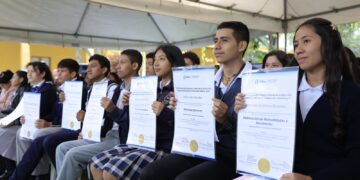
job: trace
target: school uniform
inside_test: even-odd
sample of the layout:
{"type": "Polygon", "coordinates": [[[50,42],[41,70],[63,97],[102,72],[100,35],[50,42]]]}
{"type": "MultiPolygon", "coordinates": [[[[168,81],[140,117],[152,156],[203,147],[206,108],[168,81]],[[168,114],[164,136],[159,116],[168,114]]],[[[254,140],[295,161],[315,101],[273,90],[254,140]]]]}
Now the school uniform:
{"type": "MultiPolygon", "coordinates": [[[[43,81],[38,84],[31,87],[27,92],[41,93],[40,106],[40,119],[43,119],[48,122],[52,122],[54,118],[53,109],[55,105],[56,101],[56,90],[54,86],[47,82],[43,81]]],[[[17,132],[16,137],[16,160],[18,164],[21,160],[26,151],[30,146],[32,142],[31,140],[20,137],[20,128],[17,132]]],[[[46,158],[43,158],[39,164],[38,169],[39,171],[34,172],[33,176],[34,175],[38,175],[45,174],[49,170],[47,160],[46,158]]],[[[36,138],[59,130],[59,128],[55,128],[49,127],[51,128],[43,128],[39,129],[34,133],[34,137],[36,138]]],[[[25,116],[25,120],[26,122],[26,118],[25,116]]]]}
{"type": "Polygon", "coordinates": [[[344,78],[341,83],[340,108],[340,116],[344,122],[344,128],[346,133],[344,141],[340,142],[332,136],[334,126],[333,113],[325,90],[320,96],[318,92],[318,87],[313,88],[308,86],[304,75],[299,88],[299,101],[298,106],[295,152],[294,171],[303,174],[311,176],[313,180],[336,180],[341,179],[352,180],[356,180],[360,179],[360,132],[360,88],[351,81],[344,78]],[[316,101],[308,101],[314,97],[316,101]]]}
{"type": "MultiPolygon", "coordinates": [[[[15,179],[24,179],[30,176],[33,171],[41,160],[44,154],[47,153],[52,163],[55,163],[55,154],[56,146],[62,142],[76,139],[80,130],[75,131],[67,129],[59,129],[58,132],[48,134],[37,138],[33,140],[31,144],[27,150],[24,154],[20,162],[19,161],[16,170],[15,168],[14,175],[15,179]]],[[[53,123],[61,125],[62,115],[62,103],[60,103],[58,97],[53,111],[54,115],[53,123]]],[[[84,87],[83,92],[83,101],[82,105],[84,109],[86,98],[86,90],[84,87]]],[[[58,88],[59,92],[63,91],[63,85],[58,88]]],[[[40,166],[36,171],[42,171],[40,166]]],[[[46,163],[48,167],[49,167],[49,163],[46,163]]]]}
{"type": "MultiPolygon", "coordinates": [[[[138,148],[130,145],[121,144],[109,150],[102,152],[94,157],[90,160],[90,164],[96,168],[110,173],[119,179],[138,179],[143,168],[147,166],[148,164],[164,157],[170,152],[174,134],[174,111],[168,108],[170,97],[169,95],[172,90],[173,92],[173,84],[170,80],[166,86],[162,87],[160,81],[159,86],[157,93],[157,101],[160,101],[164,103],[164,108],[160,114],[156,118],[156,152],[138,148]]],[[[128,108],[127,111],[128,114],[128,108]]]]}
{"type": "MultiPolygon", "coordinates": [[[[81,176],[83,168],[86,168],[87,163],[92,156],[106,149],[110,148],[119,143],[119,137],[117,124],[113,126],[113,120],[110,119],[107,112],[105,112],[104,117],[104,123],[101,129],[101,133],[102,141],[99,143],[88,140],[82,139],[64,142],[59,145],[56,149],[56,161],[57,179],[63,180],[64,179],[75,179],[81,176]]],[[[108,85],[107,97],[111,99],[115,96],[115,90],[117,86],[113,83],[108,85]]],[[[104,79],[96,83],[104,83],[109,82],[105,77],[104,79]]],[[[113,99],[113,103],[117,104],[117,103],[120,98],[115,101],[113,99]]],[[[91,89],[88,96],[90,97],[91,89]]]]}
{"type": "Polygon", "coordinates": [[[236,138],[237,116],[233,109],[234,109],[235,96],[241,91],[241,78],[244,72],[250,71],[253,67],[250,63],[246,62],[243,69],[228,87],[221,83],[221,79],[223,71],[222,66],[215,75],[215,97],[222,100],[228,107],[227,116],[228,117],[223,124],[216,122],[216,134],[219,141],[215,143],[216,157],[216,161],[210,161],[202,159],[186,156],[176,154],[172,154],[160,160],[150,164],[143,170],[140,179],[147,180],[160,180],[175,179],[179,180],[198,179],[232,179],[237,176],[236,173],[236,161],[236,138]]]}
{"type": "MultiPolygon", "coordinates": [[[[14,122],[7,127],[3,128],[0,128],[0,141],[2,144],[2,146],[0,146],[0,153],[3,157],[16,161],[16,150],[15,152],[16,146],[16,134],[17,130],[21,127],[20,124],[19,120],[15,120],[14,122]]],[[[3,114],[9,114],[15,109],[23,95],[24,90],[26,89],[24,87],[20,87],[15,91],[13,95],[12,100],[10,107],[2,111],[3,114]]]]}

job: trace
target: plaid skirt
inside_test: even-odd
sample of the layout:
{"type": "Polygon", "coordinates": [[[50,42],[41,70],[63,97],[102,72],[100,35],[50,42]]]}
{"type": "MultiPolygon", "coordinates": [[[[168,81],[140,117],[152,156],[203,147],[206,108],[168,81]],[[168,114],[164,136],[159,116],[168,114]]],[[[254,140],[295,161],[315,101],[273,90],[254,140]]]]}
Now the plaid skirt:
{"type": "Polygon", "coordinates": [[[141,171],[146,165],[158,159],[165,157],[167,153],[160,151],[153,152],[145,149],[140,149],[136,147],[132,147],[127,145],[118,145],[111,149],[103,152],[91,158],[89,163],[96,168],[110,173],[119,179],[124,180],[130,180],[139,179],[141,171]]]}

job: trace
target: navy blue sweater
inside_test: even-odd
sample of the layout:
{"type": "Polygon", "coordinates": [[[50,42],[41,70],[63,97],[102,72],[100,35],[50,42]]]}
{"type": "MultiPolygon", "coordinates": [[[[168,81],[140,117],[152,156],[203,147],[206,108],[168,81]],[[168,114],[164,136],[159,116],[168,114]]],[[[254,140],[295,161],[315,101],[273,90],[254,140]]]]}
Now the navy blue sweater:
{"type": "MultiPolygon", "coordinates": [[[[56,100],[56,91],[55,87],[52,84],[45,82],[39,87],[39,90],[35,93],[41,93],[40,106],[40,119],[43,119],[51,123],[54,118],[53,110],[56,100]]],[[[30,92],[31,90],[30,86],[29,88],[24,91],[26,92],[30,92]]]]}
{"type": "Polygon", "coordinates": [[[228,107],[227,115],[228,117],[222,125],[216,121],[216,130],[219,140],[216,144],[216,159],[225,159],[234,163],[236,155],[236,147],[237,119],[237,115],[234,110],[235,97],[241,90],[241,78],[237,78],[234,83],[224,95],[221,90],[218,86],[215,86],[215,97],[218,99],[222,99],[223,101],[228,107]]]}
{"type": "Polygon", "coordinates": [[[343,179],[349,180],[353,179],[360,180],[360,93],[360,88],[351,81],[344,79],[341,86],[341,90],[340,111],[341,117],[345,122],[346,137],[344,142],[338,142],[332,135],[334,125],[333,114],[328,101],[327,96],[325,93],[318,99],[308,113],[304,123],[303,121],[299,105],[298,103],[297,118],[297,128],[296,137],[294,171],[311,176],[315,180],[336,180],[343,179]]]}

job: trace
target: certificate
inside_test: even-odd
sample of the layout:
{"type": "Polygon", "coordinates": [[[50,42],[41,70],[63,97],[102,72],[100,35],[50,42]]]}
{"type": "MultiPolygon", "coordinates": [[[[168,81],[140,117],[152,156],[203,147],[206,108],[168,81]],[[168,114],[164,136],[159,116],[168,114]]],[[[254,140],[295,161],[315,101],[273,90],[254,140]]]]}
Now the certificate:
{"type": "Polygon", "coordinates": [[[157,87],[158,81],[156,76],[147,76],[145,77],[133,77],[131,81],[131,87],[130,91],[131,93],[129,103],[129,129],[127,143],[128,144],[136,145],[150,150],[155,150],[156,144],[156,116],[152,109],[152,105],[155,100],[156,102],[157,92],[157,87]]]}
{"type": "Polygon", "coordinates": [[[81,123],[77,120],[76,116],[78,111],[81,110],[82,97],[83,87],[83,82],[81,81],[66,81],[64,85],[64,87],[65,101],[63,102],[62,121],[62,128],[76,130],[80,129],[81,123]]]}
{"type": "Polygon", "coordinates": [[[284,173],[292,172],[293,168],[296,119],[297,90],[298,80],[298,67],[293,68],[288,68],[280,70],[268,71],[261,70],[245,73],[242,79],[242,91],[245,95],[245,100],[247,107],[238,113],[237,134],[237,171],[253,174],[275,179],[279,179],[284,173]]]}
{"type": "Polygon", "coordinates": [[[9,114],[3,118],[1,119],[0,120],[0,124],[4,126],[7,126],[8,125],[23,115],[24,115],[24,111],[23,100],[22,98],[19,103],[15,109],[9,114]]]}
{"type": "Polygon", "coordinates": [[[109,83],[106,82],[102,83],[97,83],[93,84],[91,92],[90,97],[87,104],[86,111],[84,119],[82,131],[83,139],[86,139],[98,142],[102,141],[101,140],[101,128],[103,124],[104,120],[103,118],[104,116],[104,108],[100,105],[101,98],[106,97],[108,84],[109,83]]]}
{"type": "Polygon", "coordinates": [[[172,152],[208,159],[215,159],[215,144],[214,140],[215,128],[215,119],[212,113],[212,107],[213,105],[212,98],[214,98],[214,68],[193,68],[184,67],[173,69],[174,92],[177,102],[175,112],[175,120],[174,137],[172,149],[172,152]]]}
{"type": "Polygon", "coordinates": [[[24,92],[23,98],[23,111],[24,113],[25,123],[22,125],[20,133],[20,137],[33,140],[35,137],[34,138],[34,133],[39,129],[35,127],[35,121],[39,119],[40,119],[40,104],[41,94],[39,93],[24,92]]]}

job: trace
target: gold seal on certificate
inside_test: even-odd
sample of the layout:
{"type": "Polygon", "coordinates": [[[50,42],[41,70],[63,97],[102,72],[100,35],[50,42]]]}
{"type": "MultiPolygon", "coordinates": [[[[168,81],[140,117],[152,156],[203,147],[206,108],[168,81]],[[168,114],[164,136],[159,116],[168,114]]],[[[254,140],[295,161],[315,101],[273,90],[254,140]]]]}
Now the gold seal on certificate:
{"type": "Polygon", "coordinates": [[[196,140],[191,140],[189,146],[191,151],[193,152],[197,152],[198,150],[198,144],[196,140]]]}
{"type": "Polygon", "coordinates": [[[30,137],[31,135],[31,131],[27,131],[27,137],[30,137]]]}
{"type": "Polygon", "coordinates": [[[144,142],[144,135],[142,134],[140,134],[138,138],[138,140],[139,144],[143,144],[144,142]]]}
{"type": "Polygon", "coordinates": [[[74,121],[70,121],[70,128],[74,128],[74,121]]]}
{"type": "Polygon", "coordinates": [[[267,173],[269,172],[271,168],[269,160],[268,160],[265,158],[261,158],[258,162],[258,167],[259,171],[263,173],[267,173]]]}
{"type": "Polygon", "coordinates": [[[93,134],[91,130],[89,131],[88,132],[88,138],[91,139],[93,134]]]}

